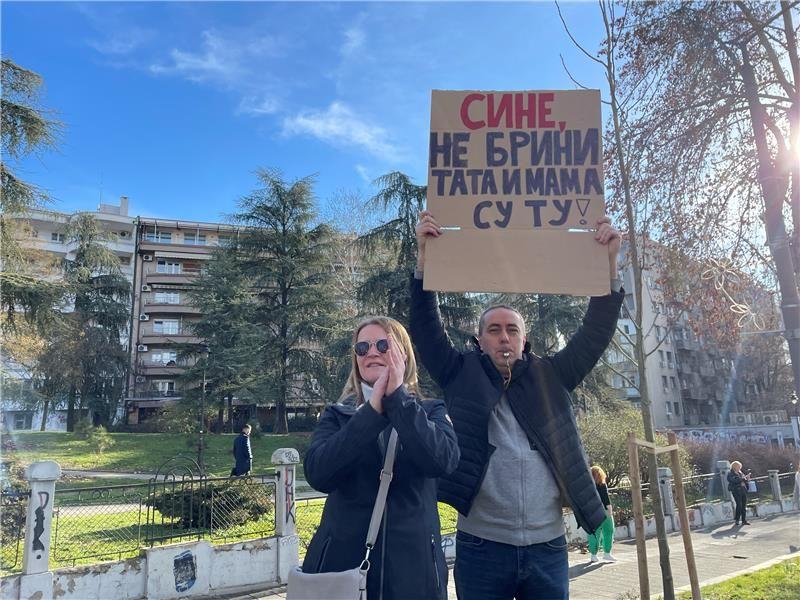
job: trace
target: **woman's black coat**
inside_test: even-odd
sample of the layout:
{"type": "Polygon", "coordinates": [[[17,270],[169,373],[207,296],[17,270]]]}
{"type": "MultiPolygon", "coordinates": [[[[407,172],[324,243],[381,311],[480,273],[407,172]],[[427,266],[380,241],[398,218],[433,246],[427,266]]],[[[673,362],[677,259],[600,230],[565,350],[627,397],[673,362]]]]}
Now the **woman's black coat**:
{"type": "Polygon", "coordinates": [[[328,494],[320,525],[310,544],[303,565],[303,570],[310,573],[342,571],[357,567],[364,558],[367,531],[377,493],[386,445],[392,426],[398,431],[397,453],[384,516],[384,522],[370,557],[371,566],[367,580],[368,600],[446,599],[447,595],[447,569],[441,545],[437,499],[436,478],[455,469],[459,459],[457,440],[443,402],[439,400],[418,400],[402,386],[383,400],[384,414],[377,413],[368,402],[356,408],[353,398],[328,407],[321,417],[304,460],[305,477],[312,487],[328,494]]]}

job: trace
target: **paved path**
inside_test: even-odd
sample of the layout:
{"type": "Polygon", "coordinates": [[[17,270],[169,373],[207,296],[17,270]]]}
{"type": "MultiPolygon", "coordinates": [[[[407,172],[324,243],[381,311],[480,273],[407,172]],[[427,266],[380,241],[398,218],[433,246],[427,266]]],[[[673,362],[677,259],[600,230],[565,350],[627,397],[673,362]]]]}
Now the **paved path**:
{"type": "MultiPolygon", "coordinates": [[[[725,578],[776,558],[792,554],[800,558],[800,513],[786,514],[752,520],[752,525],[739,528],[723,525],[692,532],[692,538],[701,586],[721,577],[725,578]]],[[[618,559],[617,563],[588,563],[588,555],[570,551],[570,596],[572,600],[614,600],[638,598],[638,576],[635,544],[632,540],[615,544],[613,552],[618,559]]],[[[673,574],[676,589],[688,588],[689,582],[680,534],[669,534],[669,541],[673,574]]],[[[651,593],[655,596],[662,591],[657,544],[655,539],[647,540],[648,564],[650,573],[651,593]]],[[[209,596],[206,600],[272,600],[285,599],[285,587],[256,593],[222,596],[209,596]]],[[[448,591],[450,600],[456,599],[451,569],[448,591]]]]}

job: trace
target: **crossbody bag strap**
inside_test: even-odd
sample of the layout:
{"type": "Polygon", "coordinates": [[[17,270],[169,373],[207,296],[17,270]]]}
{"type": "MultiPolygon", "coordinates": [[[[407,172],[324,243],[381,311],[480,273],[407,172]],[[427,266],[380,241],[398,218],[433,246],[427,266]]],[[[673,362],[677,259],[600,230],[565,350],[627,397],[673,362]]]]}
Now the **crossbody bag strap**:
{"type": "Polygon", "coordinates": [[[385,458],[384,464],[380,474],[380,483],[369,526],[366,542],[367,552],[364,560],[367,570],[369,567],[368,557],[376,541],[381,522],[383,517],[389,486],[393,476],[393,467],[396,453],[397,437],[397,431],[393,428],[391,432],[385,458]]]}

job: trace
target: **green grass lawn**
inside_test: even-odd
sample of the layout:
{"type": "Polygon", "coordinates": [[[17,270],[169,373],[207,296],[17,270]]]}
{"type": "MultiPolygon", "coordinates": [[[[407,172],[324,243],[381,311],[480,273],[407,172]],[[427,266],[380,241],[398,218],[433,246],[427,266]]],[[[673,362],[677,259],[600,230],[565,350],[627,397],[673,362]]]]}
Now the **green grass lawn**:
{"type": "MultiPolygon", "coordinates": [[[[703,600],[797,600],[800,596],[800,558],[785,561],[768,568],[733,578],[725,582],[700,588],[703,600]]],[[[681,600],[691,600],[691,592],[684,592],[677,597],[681,600]]]]}
{"type": "MultiPolygon", "coordinates": [[[[23,466],[39,460],[55,460],[64,469],[97,470],[124,472],[155,472],[157,468],[169,459],[180,454],[196,458],[196,436],[169,434],[142,434],[122,433],[110,434],[115,444],[101,455],[97,455],[88,443],[73,433],[49,432],[13,432],[8,434],[16,446],[16,454],[23,466]]],[[[285,447],[293,447],[303,451],[307,446],[310,434],[298,433],[286,435],[264,435],[250,440],[254,457],[254,472],[261,473],[271,469],[270,459],[274,450],[285,447]]],[[[211,434],[206,436],[205,462],[210,475],[221,476],[228,475],[233,465],[232,447],[235,434],[211,434]]],[[[297,475],[302,479],[302,464],[297,475]]]]}

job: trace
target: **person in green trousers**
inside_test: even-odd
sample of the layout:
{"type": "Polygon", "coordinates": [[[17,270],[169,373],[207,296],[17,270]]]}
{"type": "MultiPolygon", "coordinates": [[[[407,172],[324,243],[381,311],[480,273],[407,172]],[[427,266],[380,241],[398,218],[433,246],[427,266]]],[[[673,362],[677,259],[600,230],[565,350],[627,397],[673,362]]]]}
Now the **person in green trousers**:
{"type": "Polygon", "coordinates": [[[592,534],[588,535],[588,543],[591,556],[589,562],[594,563],[599,561],[597,554],[601,542],[604,550],[603,560],[609,562],[616,562],[617,560],[611,553],[615,526],[614,522],[612,505],[608,495],[608,489],[606,483],[606,474],[600,466],[595,465],[591,467],[591,472],[595,482],[597,490],[603,504],[606,509],[607,515],[600,527],[592,534]]]}

